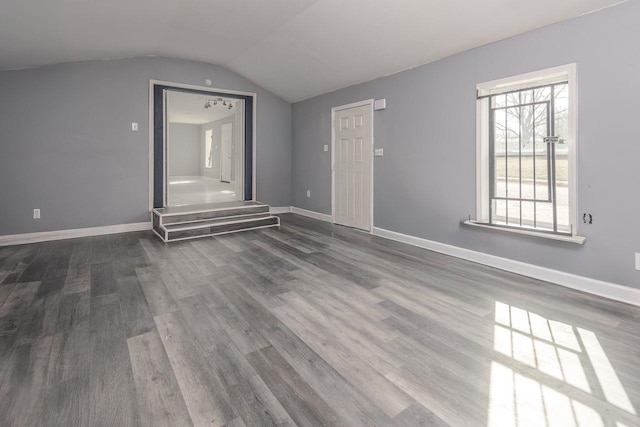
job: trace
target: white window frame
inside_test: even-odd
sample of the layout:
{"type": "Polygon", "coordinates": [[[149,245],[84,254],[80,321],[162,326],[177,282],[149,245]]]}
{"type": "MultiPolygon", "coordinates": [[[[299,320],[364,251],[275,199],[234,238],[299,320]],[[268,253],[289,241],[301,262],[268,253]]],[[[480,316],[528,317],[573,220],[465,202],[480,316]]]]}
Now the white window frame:
{"type": "Polygon", "coordinates": [[[464,222],[467,224],[492,229],[582,244],[586,239],[578,235],[577,194],[577,175],[576,170],[577,148],[577,106],[576,63],[560,66],[478,84],[477,89],[478,94],[476,120],[476,219],[464,222]],[[553,83],[562,80],[568,81],[569,91],[568,143],[569,208],[569,216],[571,224],[571,235],[551,233],[524,228],[510,227],[501,227],[490,224],[489,175],[489,97],[481,98],[481,96],[513,90],[553,83]]]}

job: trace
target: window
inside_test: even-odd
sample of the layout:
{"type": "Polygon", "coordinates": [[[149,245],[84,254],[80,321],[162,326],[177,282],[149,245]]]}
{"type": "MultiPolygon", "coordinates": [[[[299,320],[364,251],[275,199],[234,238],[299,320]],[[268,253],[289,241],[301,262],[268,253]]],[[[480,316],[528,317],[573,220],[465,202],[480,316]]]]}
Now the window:
{"type": "Polygon", "coordinates": [[[212,168],[213,164],[213,152],[212,147],[213,133],[212,129],[205,130],[205,168],[212,168]]]}
{"type": "Polygon", "coordinates": [[[569,65],[478,85],[478,113],[478,153],[477,222],[486,225],[546,234],[576,236],[575,199],[575,65],[569,65]]]}

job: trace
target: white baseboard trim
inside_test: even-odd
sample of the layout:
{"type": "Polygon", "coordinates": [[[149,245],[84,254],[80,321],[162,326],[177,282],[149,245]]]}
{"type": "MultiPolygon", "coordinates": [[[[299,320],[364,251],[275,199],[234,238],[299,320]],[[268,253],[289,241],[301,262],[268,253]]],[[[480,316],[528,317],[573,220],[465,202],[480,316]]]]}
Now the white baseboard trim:
{"type": "Polygon", "coordinates": [[[640,307],[640,289],[633,288],[599,280],[521,262],[446,244],[374,227],[371,233],[377,236],[430,250],[518,274],[552,283],[591,294],[630,304],[640,307]]]}
{"type": "Polygon", "coordinates": [[[291,211],[291,207],[289,206],[285,206],[283,207],[270,207],[270,213],[273,214],[279,214],[290,213],[291,211]]]}
{"type": "Polygon", "coordinates": [[[65,239],[85,237],[120,233],[151,230],[152,226],[152,222],[143,222],[141,223],[135,223],[106,226],[75,229],[60,230],[43,232],[6,235],[0,236],[0,246],[18,245],[23,244],[65,239]]]}
{"type": "Polygon", "coordinates": [[[333,219],[331,215],[316,212],[292,206],[290,212],[293,213],[308,217],[327,222],[333,222],[333,219]]]}

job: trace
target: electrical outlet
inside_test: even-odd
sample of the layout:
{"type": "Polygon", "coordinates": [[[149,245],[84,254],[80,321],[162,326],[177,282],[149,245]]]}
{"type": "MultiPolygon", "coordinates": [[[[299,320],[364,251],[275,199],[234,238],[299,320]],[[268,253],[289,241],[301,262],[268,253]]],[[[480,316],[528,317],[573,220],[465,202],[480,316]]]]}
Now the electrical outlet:
{"type": "Polygon", "coordinates": [[[307,190],[306,195],[307,198],[310,198],[311,197],[311,193],[310,190],[307,190]]]}
{"type": "Polygon", "coordinates": [[[35,219],[39,219],[41,218],[41,214],[40,209],[34,209],[33,212],[33,218],[35,219]]]}
{"type": "Polygon", "coordinates": [[[639,271],[640,271],[640,253],[635,253],[635,269],[639,271]]]}

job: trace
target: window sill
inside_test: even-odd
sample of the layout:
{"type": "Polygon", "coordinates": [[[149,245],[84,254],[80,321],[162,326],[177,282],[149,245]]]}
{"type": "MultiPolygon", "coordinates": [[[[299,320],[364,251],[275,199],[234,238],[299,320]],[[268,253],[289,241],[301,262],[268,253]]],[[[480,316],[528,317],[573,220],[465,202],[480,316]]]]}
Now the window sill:
{"type": "Polygon", "coordinates": [[[547,239],[560,241],[582,245],[586,241],[586,237],[582,236],[575,236],[555,234],[546,233],[523,229],[518,229],[495,226],[472,220],[465,220],[462,224],[485,229],[531,236],[547,239]]]}

